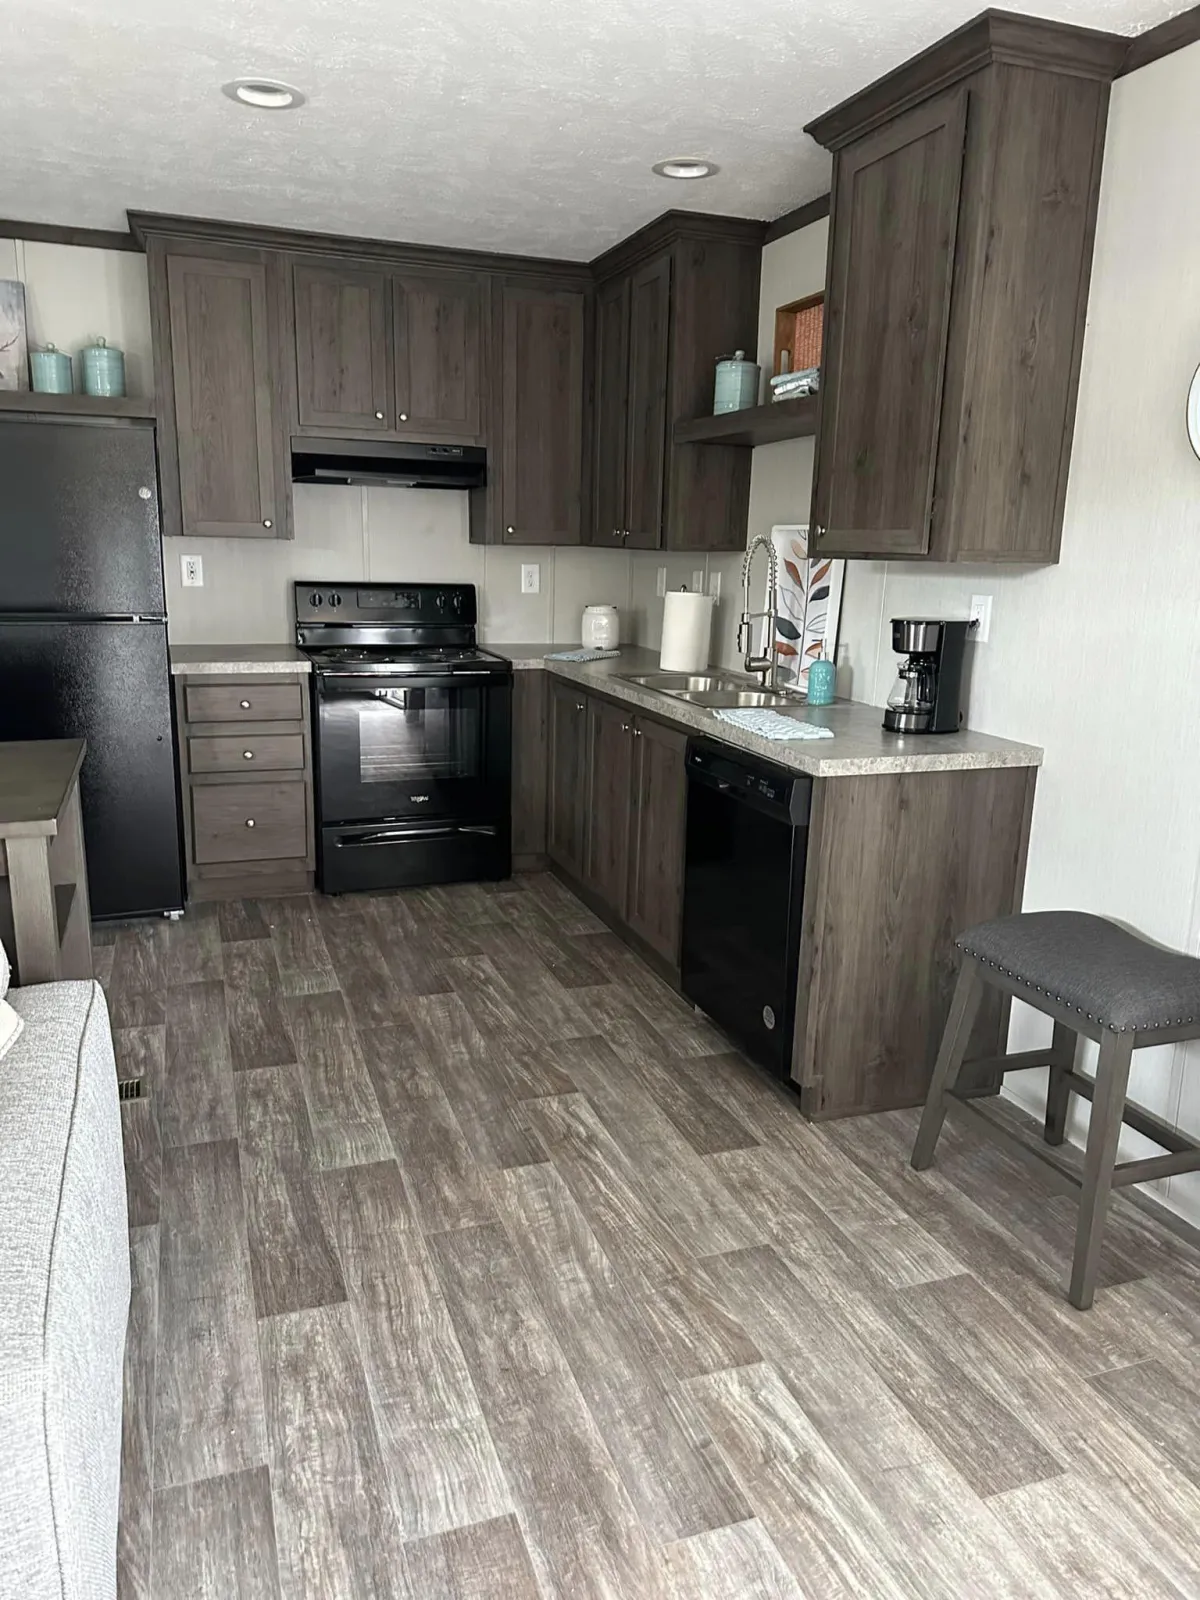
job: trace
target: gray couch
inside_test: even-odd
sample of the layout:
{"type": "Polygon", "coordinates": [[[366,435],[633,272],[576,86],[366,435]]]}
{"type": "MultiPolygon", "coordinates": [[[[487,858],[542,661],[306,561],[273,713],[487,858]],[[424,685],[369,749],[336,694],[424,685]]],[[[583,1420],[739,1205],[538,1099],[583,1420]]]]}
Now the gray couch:
{"type": "Polygon", "coordinates": [[[115,1595],[116,1539],[121,1440],[122,1366],[130,1287],[124,1170],[113,1045],[103,992],[94,982],[71,982],[12,989],[7,997],[26,1025],[0,1066],[0,1600],[108,1600],[115,1595]]]}

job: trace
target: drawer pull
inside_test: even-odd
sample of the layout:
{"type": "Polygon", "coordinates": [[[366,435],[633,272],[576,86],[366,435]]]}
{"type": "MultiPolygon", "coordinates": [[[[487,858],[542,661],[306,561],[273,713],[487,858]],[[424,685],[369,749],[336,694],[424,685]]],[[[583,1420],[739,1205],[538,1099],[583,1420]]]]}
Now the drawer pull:
{"type": "Polygon", "coordinates": [[[239,706],[243,709],[251,709],[251,702],[247,699],[242,699],[239,706]]]}
{"type": "Polygon", "coordinates": [[[251,818],[247,818],[245,824],[246,828],[254,828],[256,824],[255,823],[255,819],[251,818]]]}
{"type": "Polygon", "coordinates": [[[245,750],[243,753],[243,759],[248,760],[252,760],[254,757],[254,752],[251,750],[245,750]]]}
{"type": "Polygon", "coordinates": [[[384,420],[384,412],[378,409],[375,413],[375,418],[378,420],[384,420]]]}

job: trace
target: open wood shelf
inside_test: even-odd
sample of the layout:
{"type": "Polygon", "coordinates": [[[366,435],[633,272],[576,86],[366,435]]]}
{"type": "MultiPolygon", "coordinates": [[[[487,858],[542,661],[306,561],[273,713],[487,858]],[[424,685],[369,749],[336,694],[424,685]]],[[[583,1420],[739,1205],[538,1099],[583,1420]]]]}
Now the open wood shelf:
{"type": "Polygon", "coordinates": [[[720,444],[750,447],[816,434],[819,396],[804,396],[712,416],[707,416],[676,424],[673,438],[676,444],[720,444]]]}
{"type": "Polygon", "coordinates": [[[155,418],[155,403],[150,399],[123,397],[96,397],[80,394],[53,394],[28,391],[0,391],[0,412],[6,411],[52,415],[87,416],[118,418],[151,419],[155,418]]]}

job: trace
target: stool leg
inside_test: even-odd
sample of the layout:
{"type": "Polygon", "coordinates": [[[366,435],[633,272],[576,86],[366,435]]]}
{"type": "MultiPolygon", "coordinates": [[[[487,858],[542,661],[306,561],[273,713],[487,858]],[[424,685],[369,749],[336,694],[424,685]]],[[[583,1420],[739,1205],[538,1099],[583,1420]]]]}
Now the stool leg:
{"type": "Polygon", "coordinates": [[[1070,1303],[1081,1310],[1092,1306],[1126,1096],[1134,1034],[1105,1031],[1101,1042],[1084,1165],[1084,1172],[1069,1293],[1070,1303]]]}
{"type": "Polygon", "coordinates": [[[1053,1029],[1052,1050],[1053,1059],[1050,1067],[1044,1135],[1046,1143],[1057,1146],[1064,1142],[1067,1114],[1070,1101],[1070,1091],[1065,1076],[1073,1069],[1078,1036],[1064,1024],[1056,1022],[1053,1029]]]}
{"type": "Polygon", "coordinates": [[[968,958],[961,968],[911,1158],[912,1168],[922,1171],[931,1165],[946,1113],[948,1095],[955,1087],[981,1000],[983,986],[978,963],[968,958]]]}

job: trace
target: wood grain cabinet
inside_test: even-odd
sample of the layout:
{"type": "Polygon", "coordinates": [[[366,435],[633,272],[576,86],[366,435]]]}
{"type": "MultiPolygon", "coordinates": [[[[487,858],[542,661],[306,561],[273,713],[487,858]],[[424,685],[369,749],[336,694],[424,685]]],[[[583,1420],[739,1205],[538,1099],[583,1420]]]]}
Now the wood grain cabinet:
{"type": "Polygon", "coordinates": [[[631,823],[634,717],[627,706],[589,696],[587,707],[587,766],[584,883],[608,907],[623,919],[626,911],[631,823]]]}
{"type": "Polygon", "coordinates": [[[588,696],[568,682],[552,679],[549,688],[548,730],[549,736],[549,789],[547,807],[547,853],[568,875],[578,881],[584,877],[586,843],[587,811],[588,696]]]}
{"type": "Polygon", "coordinates": [[[160,248],[151,252],[149,265],[158,399],[164,533],[193,536],[286,537],[290,534],[290,482],[276,382],[279,332],[278,273],[263,252],[224,251],[214,256],[176,253],[160,248]]]}
{"type": "Polygon", "coordinates": [[[593,543],[625,548],[657,549],[662,543],[668,373],[671,258],[668,253],[605,286],[597,298],[593,543]]]}
{"type": "Polygon", "coordinates": [[[352,270],[344,266],[295,263],[293,270],[297,419],[300,430],[349,429],[356,433],[386,432],[393,428],[392,371],[388,277],[383,271],[352,270]]]}
{"type": "Polygon", "coordinates": [[[313,789],[307,678],[240,674],[223,679],[206,675],[176,677],[179,753],[189,898],[202,899],[302,892],[312,887],[314,863],[313,789]]]}
{"type": "Polygon", "coordinates": [[[480,278],[408,274],[392,277],[396,421],[401,430],[449,437],[459,442],[474,442],[482,438],[482,356],[483,284],[480,278]]]}
{"type": "Polygon", "coordinates": [[[989,12],[808,126],[807,131],[834,154],[822,391],[811,515],[814,537],[824,554],[1029,563],[1057,561],[1076,402],[1110,81],[1120,65],[1124,46],[1118,37],[1005,13],[989,12]]]}
{"type": "Polygon", "coordinates": [[[634,718],[634,747],[631,780],[631,823],[628,882],[625,917],[632,930],[673,969],[679,967],[683,898],[686,813],[686,735],[679,730],[645,717],[634,718]]]}

